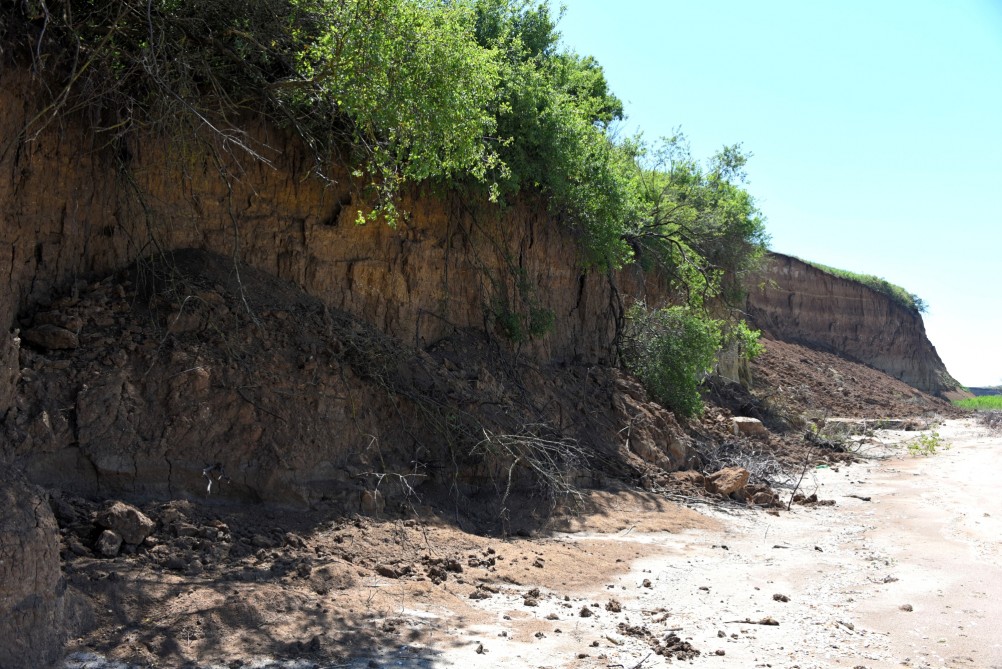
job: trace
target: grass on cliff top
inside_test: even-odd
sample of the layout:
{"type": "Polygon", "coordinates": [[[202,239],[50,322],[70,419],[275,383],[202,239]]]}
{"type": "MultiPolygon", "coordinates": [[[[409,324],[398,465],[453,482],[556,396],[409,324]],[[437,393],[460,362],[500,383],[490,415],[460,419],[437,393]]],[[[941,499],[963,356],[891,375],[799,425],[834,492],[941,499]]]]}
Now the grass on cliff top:
{"type": "Polygon", "coordinates": [[[964,409],[980,411],[991,411],[1002,410],[1002,395],[987,395],[959,400],[955,400],[953,404],[964,409]]]}
{"type": "Polygon", "coordinates": [[[860,283],[890,298],[895,302],[914,312],[923,313],[927,310],[927,305],[924,300],[900,286],[874,275],[861,274],[828,266],[812,261],[801,259],[805,263],[819,270],[837,277],[860,283]]]}

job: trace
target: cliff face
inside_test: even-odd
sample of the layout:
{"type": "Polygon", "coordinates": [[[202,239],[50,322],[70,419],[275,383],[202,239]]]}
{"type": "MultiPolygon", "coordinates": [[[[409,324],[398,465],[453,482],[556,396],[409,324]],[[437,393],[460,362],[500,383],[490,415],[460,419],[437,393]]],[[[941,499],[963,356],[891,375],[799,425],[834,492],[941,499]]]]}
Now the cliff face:
{"type": "MultiPolygon", "coordinates": [[[[545,206],[525,202],[501,212],[484,210],[460,197],[413,193],[402,208],[410,213],[394,228],[380,223],[354,224],[359,205],[347,177],[332,185],[312,175],[305,150],[289,136],[273,128],[251,127],[247,138],[271,163],[251,160],[218,140],[192,141],[183,146],[153,139],[141,144],[119,145],[90,131],[85,119],[52,122],[39,133],[23,131],[42,108],[35,83],[23,71],[7,70],[0,81],[0,204],[0,272],[7,280],[8,290],[0,292],[0,321],[6,330],[26,305],[42,304],[80,278],[114,272],[139,258],[178,248],[197,248],[215,252],[294,283],[332,307],[350,312],[389,335],[426,346],[458,328],[491,326],[509,310],[519,314],[534,306],[553,312],[553,330],[523,350],[539,361],[608,362],[615,325],[614,292],[606,275],[581,269],[575,235],[548,215],[545,206]],[[519,283],[531,286],[529,294],[520,294],[519,283]]],[[[8,405],[16,362],[9,336],[0,345],[0,398],[8,405]]]]}
{"type": "Polygon", "coordinates": [[[0,322],[9,323],[25,304],[35,303],[84,274],[108,272],[163,249],[200,248],[227,256],[296,284],[333,307],[352,312],[388,334],[409,341],[430,343],[455,327],[484,326],[486,312],[506,302],[516,306],[518,277],[527,276],[534,287],[531,297],[555,313],[554,330],[534,352],[540,359],[603,359],[612,334],[609,304],[612,293],[606,276],[580,270],[574,235],[550,219],[544,206],[513,206],[502,213],[483,211],[456,196],[428,197],[416,192],[402,207],[410,213],[394,229],[384,224],[355,225],[358,204],[345,177],[333,185],[310,175],[310,162],[301,146],[285,134],[270,128],[251,128],[248,140],[271,161],[271,166],[239,155],[238,150],[215,142],[183,147],[151,140],[141,145],[116,146],[90,132],[84,123],[51,124],[40,135],[20,136],[28,121],[40,110],[32,83],[21,73],[7,72],[0,83],[1,174],[0,269],[10,288],[0,295],[0,322]]]}
{"type": "Polygon", "coordinates": [[[926,336],[921,315],[906,308],[867,286],[831,275],[790,256],[771,252],[761,273],[750,279],[746,310],[753,322],[769,337],[831,351],[874,367],[920,390],[937,395],[955,391],[959,385],[949,374],[935,349],[926,336]]]}
{"type": "Polygon", "coordinates": [[[395,226],[354,223],[360,204],[346,174],[333,184],[315,177],[303,147],[278,129],[249,125],[244,141],[252,144],[269,162],[253,161],[217,138],[187,138],[183,144],[155,138],[125,145],[91,131],[89,119],[64,119],[27,134],[24,130],[42,109],[32,80],[11,69],[0,78],[0,271],[9,283],[0,298],[0,455],[11,455],[38,482],[92,494],[176,495],[205,491],[205,467],[220,463],[233,483],[223,488],[243,498],[313,503],[369,485],[389,460],[435,466],[448,457],[443,431],[462,429],[460,418],[476,419],[506,435],[539,424],[566,438],[619,449],[623,424],[640,421],[625,455],[669,470],[683,465],[689,454],[671,415],[653,406],[639,419],[644,391],[615,371],[590,369],[611,363],[620,293],[641,294],[650,280],[631,269],[615,277],[582,268],[575,234],[538,203],[520,203],[498,213],[453,194],[412,193],[401,208],[409,213],[395,226]],[[532,309],[552,313],[553,327],[543,338],[507,347],[541,367],[526,373],[489,342],[469,332],[502,332],[532,309]],[[166,269],[179,269],[178,249],[200,250],[181,292],[150,292],[142,284],[166,269]],[[126,276],[114,274],[139,260],[139,269],[126,276]]]}

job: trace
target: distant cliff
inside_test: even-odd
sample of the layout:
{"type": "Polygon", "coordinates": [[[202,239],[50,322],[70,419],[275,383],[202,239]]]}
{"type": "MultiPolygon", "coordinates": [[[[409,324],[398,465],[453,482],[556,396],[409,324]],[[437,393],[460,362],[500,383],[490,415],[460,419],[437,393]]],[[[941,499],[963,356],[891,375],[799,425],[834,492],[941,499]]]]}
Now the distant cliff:
{"type": "Polygon", "coordinates": [[[746,310],[751,320],[769,337],[831,351],[878,369],[922,391],[941,396],[958,391],[960,385],[951,376],[926,335],[921,314],[862,284],[835,276],[793,257],[771,252],[762,270],[748,282],[749,288],[746,310]]]}

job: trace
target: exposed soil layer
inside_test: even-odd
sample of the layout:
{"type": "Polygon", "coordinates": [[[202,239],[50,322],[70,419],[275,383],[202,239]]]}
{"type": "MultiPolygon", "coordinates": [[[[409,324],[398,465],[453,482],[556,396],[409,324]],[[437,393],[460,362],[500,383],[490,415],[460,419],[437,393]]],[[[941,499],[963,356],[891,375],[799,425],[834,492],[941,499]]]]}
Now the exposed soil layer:
{"type": "Polygon", "coordinates": [[[927,338],[920,313],[861,283],[836,276],[793,257],[770,252],[759,275],[750,279],[747,306],[748,317],[772,339],[796,342],[834,352],[869,365],[926,392],[938,395],[964,392],[947,371],[935,348],[927,338]]]}
{"type": "MultiPolygon", "coordinates": [[[[73,614],[71,650],[143,665],[252,665],[263,658],[319,664],[383,662],[405,652],[414,666],[432,666],[469,634],[478,639],[501,618],[511,641],[557,644],[565,633],[587,644],[566,667],[606,663],[608,637],[635,639],[657,657],[694,660],[708,647],[692,642],[664,606],[622,607],[621,597],[597,597],[593,586],[664,550],[644,541],[607,541],[611,537],[717,528],[717,523],[676,502],[784,513],[781,491],[807,462],[852,462],[866,442],[824,432],[830,416],[909,417],[915,429],[951,407],[863,365],[783,342],[767,341],[751,390],[714,381],[709,390],[710,407],[699,420],[681,425],[619,370],[593,365],[533,364],[478,332],[458,328],[434,344],[416,349],[314,299],[290,284],[205,252],[182,252],[96,282],[78,282],[72,291],[22,314],[14,402],[4,421],[3,454],[51,489],[73,614]],[[754,434],[735,434],[734,417],[760,417],[769,429],[754,434]],[[140,512],[105,509],[113,498],[136,503],[140,512]]],[[[822,507],[830,501],[804,493],[797,507],[822,507]]]]}
{"type": "Polygon", "coordinates": [[[327,504],[346,511],[398,508],[415,491],[473,512],[480,501],[523,489],[531,491],[541,507],[567,486],[600,483],[604,476],[636,481],[650,468],[665,472],[682,467],[692,458],[691,441],[669,412],[647,401],[642,387],[616,369],[589,365],[533,365],[496,339],[462,328],[425,349],[397,340],[279,280],[213,254],[192,251],[172,254],[95,283],[79,282],[71,292],[23,315],[16,401],[4,422],[5,452],[37,482],[81,495],[166,498],[210,495],[232,501],[266,501],[305,506],[327,504]],[[619,434],[629,424],[629,444],[619,434]]]}

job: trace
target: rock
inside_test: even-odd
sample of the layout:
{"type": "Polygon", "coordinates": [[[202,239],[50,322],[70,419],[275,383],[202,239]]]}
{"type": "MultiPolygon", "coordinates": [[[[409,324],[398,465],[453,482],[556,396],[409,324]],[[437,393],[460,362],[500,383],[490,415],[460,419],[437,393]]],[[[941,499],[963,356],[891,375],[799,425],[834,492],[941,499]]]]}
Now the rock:
{"type": "Polygon", "coordinates": [[[378,490],[364,490],[360,496],[360,509],[362,513],[371,514],[375,515],[381,513],[385,507],[385,501],[382,493],[378,490]]]}
{"type": "Polygon", "coordinates": [[[787,595],[779,593],[775,593],[772,597],[774,601],[785,602],[783,603],[789,602],[790,598],[787,595]]]}
{"type": "Polygon", "coordinates": [[[8,467],[0,467],[0,667],[45,667],[54,664],[62,655],[62,647],[65,636],[65,605],[60,567],[58,526],[51,510],[42,497],[40,491],[9,474],[8,467]]]}
{"type": "Polygon", "coordinates": [[[163,566],[168,569],[176,571],[182,571],[187,568],[187,564],[183,558],[177,555],[171,555],[164,561],[163,566]]]}
{"type": "Polygon", "coordinates": [[[734,417],[731,419],[733,432],[736,435],[743,435],[750,436],[763,435],[767,434],[766,428],[758,419],[746,417],[734,417]]]}
{"type": "Polygon", "coordinates": [[[750,474],[746,469],[739,467],[730,467],[719,470],[706,478],[706,488],[709,492],[721,494],[726,496],[742,489],[747,484],[750,474]]]}
{"type": "Polygon", "coordinates": [[[583,605],[579,612],[579,616],[584,618],[593,616],[594,614],[592,610],[586,605],[583,605]]]}
{"type": "Polygon", "coordinates": [[[292,532],[287,532],[284,536],[285,544],[292,547],[305,549],[307,546],[305,540],[298,535],[292,532]]]}
{"type": "Polygon", "coordinates": [[[22,340],[37,347],[54,350],[65,349],[74,349],[79,347],[79,340],[76,334],[62,327],[49,324],[44,324],[24,330],[21,334],[22,340]]]}
{"type": "Polygon", "coordinates": [[[115,501],[97,516],[96,522],[99,526],[112,530],[118,534],[125,543],[136,545],[140,544],[155,528],[155,523],[137,508],[133,506],[120,501],[115,501]]]}
{"type": "Polygon", "coordinates": [[[759,506],[769,506],[776,502],[776,496],[770,492],[757,492],[751,499],[752,504],[759,506]]]}
{"type": "Polygon", "coordinates": [[[261,534],[254,534],[251,540],[251,544],[256,548],[271,548],[275,546],[275,542],[268,536],[261,534]]]}
{"type": "Polygon", "coordinates": [[[87,556],[91,555],[91,551],[87,549],[76,535],[71,534],[66,537],[67,547],[72,554],[79,556],[87,556]]]}
{"type": "Polygon", "coordinates": [[[699,487],[703,487],[705,484],[705,477],[699,471],[692,470],[673,472],[670,474],[671,478],[679,482],[693,485],[699,487]]]}
{"type": "Polygon", "coordinates": [[[409,572],[410,570],[406,568],[401,568],[397,566],[380,564],[375,569],[378,574],[387,578],[397,579],[409,572]]]}
{"type": "Polygon", "coordinates": [[[614,598],[612,598],[605,604],[605,609],[611,612],[621,612],[622,606],[620,602],[614,598]]]}
{"type": "Polygon", "coordinates": [[[193,524],[185,522],[177,522],[172,527],[174,534],[179,537],[192,537],[199,536],[201,532],[199,527],[193,524]]]}
{"type": "Polygon", "coordinates": [[[43,325],[54,325],[68,330],[78,335],[83,326],[84,322],[79,316],[69,315],[56,311],[50,311],[48,312],[40,312],[35,315],[32,322],[35,327],[43,325]]]}
{"type": "Polygon", "coordinates": [[[99,554],[108,558],[112,558],[117,556],[122,545],[123,541],[122,537],[117,533],[112,530],[106,529],[100,535],[96,543],[96,549],[99,554]]]}

